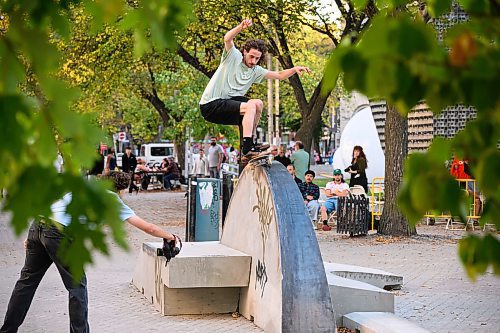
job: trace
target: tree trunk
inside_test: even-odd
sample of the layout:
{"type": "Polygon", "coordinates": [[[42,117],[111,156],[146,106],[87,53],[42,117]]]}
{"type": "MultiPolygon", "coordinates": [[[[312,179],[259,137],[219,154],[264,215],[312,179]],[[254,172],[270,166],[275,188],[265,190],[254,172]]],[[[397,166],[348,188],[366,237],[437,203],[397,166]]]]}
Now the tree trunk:
{"type": "MultiPolygon", "coordinates": [[[[321,115],[323,111],[330,93],[325,94],[321,94],[322,84],[320,81],[309,103],[298,103],[301,108],[302,122],[300,127],[297,131],[296,136],[296,140],[299,140],[303,142],[305,151],[311,151],[311,147],[313,142],[313,138],[316,128],[321,125],[321,115]]],[[[291,81],[292,87],[294,83],[291,81]]]]}
{"type": "Polygon", "coordinates": [[[182,170],[182,174],[184,174],[185,170],[185,142],[181,139],[176,139],[175,141],[174,139],[174,144],[177,156],[178,163],[182,170]]]}
{"type": "Polygon", "coordinates": [[[397,195],[399,191],[402,179],[404,162],[408,152],[408,125],[407,118],[402,116],[393,105],[388,105],[385,126],[385,198],[385,202],[378,233],[383,234],[397,236],[407,236],[416,235],[416,228],[409,226],[406,218],[399,209],[397,203],[397,195]]]}

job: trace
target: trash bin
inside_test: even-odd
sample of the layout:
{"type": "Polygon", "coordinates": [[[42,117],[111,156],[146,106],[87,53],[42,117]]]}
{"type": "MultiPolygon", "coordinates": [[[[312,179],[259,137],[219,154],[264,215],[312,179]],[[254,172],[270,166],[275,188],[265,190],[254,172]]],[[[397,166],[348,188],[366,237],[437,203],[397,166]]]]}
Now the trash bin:
{"type": "Polygon", "coordinates": [[[347,234],[347,232],[350,236],[357,235],[367,235],[370,221],[369,202],[368,198],[364,195],[353,195],[351,194],[348,196],[338,198],[337,217],[337,232],[347,234]]]}
{"type": "Polygon", "coordinates": [[[219,179],[207,178],[194,178],[190,178],[188,192],[186,236],[186,241],[215,241],[219,240],[220,208],[220,199],[221,185],[219,179]]]}

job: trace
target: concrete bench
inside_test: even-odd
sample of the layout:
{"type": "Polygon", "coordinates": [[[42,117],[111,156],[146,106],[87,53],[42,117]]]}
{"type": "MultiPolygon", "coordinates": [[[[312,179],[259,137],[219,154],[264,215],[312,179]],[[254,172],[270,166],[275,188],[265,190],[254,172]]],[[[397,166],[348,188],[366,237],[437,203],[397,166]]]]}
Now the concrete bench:
{"type": "Polygon", "coordinates": [[[343,326],[360,333],[398,333],[402,332],[407,333],[429,333],[429,331],[422,328],[416,324],[408,320],[398,317],[392,313],[382,312],[355,312],[344,315],[343,326]]]}
{"type": "Polygon", "coordinates": [[[156,256],[157,249],[161,247],[162,243],[144,243],[134,272],[133,283],[155,306],[163,315],[194,314],[227,313],[236,311],[240,294],[240,287],[248,287],[250,274],[251,256],[223,245],[218,242],[185,242],[183,246],[181,253],[167,264],[165,258],[156,256]]]}

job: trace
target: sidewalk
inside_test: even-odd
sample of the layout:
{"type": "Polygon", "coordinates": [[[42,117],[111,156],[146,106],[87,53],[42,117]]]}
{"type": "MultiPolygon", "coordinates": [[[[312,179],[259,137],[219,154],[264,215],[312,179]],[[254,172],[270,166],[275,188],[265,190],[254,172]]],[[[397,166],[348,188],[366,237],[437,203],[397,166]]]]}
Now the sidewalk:
{"type": "MultiPolygon", "coordinates": [[[[413,321],[432,332],[500,332],[498,325],[500,321],[500,280],[489,273],[472,283],[467,278],[457,258],[457,242],[462,232],[446,232],[443,225],[419,227],[419,236],[411,239],[393,239],[374,236],[351,238],[331,232],[316,232],[324,260],[383,269],[404,276],[404,287],[399,291],[395,291],[396,314],[413,321]]],[[[163,317],[154,308],[130,283],[139,247],[145,241],[156,240],[127,224],[130,252],[124,252],[113,245],[112,258],[97,256],[95,265],[87,269],[89,289],[89,318],[92,332],[163,332],[172,330],[176,332],[263,332],[246,318],[233,318],[229,315],[189,316],[163,317]]],[[[55,268],[51,267],[42,281],[29,312],[20,332],[68,332],[67,293],[55,268]]],[[[138,215],[184,237],[185,203],[184,192],[150,192],[124,196],[126,201],[138,215]]],[[[0,287],[0,322],[3,322],[8,300],[24,260],[22,239],[16,240],[7,224],[9,218],[4,214],[0,216],[0,250],[4,254],[0,259],[0,273],[2,280],[0,287]]]]}

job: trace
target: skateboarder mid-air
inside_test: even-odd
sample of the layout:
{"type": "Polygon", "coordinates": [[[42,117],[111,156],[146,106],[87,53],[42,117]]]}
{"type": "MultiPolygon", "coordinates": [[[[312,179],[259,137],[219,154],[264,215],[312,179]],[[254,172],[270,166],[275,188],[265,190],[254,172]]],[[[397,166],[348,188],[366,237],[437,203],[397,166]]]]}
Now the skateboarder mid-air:
{"type": "Polygon", "coordinates": [[[268,145],[257,145],[254,140],[256,136],[256,131],[261,115],[264,103],[258,99],[247,99],[245,94],[254,82],[260,83],[265,79],[271,79],[284,80],[295,74],[310,73],[309,67],[298,66],[280,71],[272,71],[262,68],[259,64],[265,56],[267,49],[264,41],[256,39],[247,41],[243,46],[241,52],[236,48],[233,41],[237,34],[251,26],[252,22],[248,19],[244,19],[240,24],[224,35],[224,49],[221,62],[205,89],[200,101],[200,110],[205,120],[218,124],[233,125],[243,125],[243,138],[242,155],[251,158],[263,150],[267,149],[268,145]]]}

